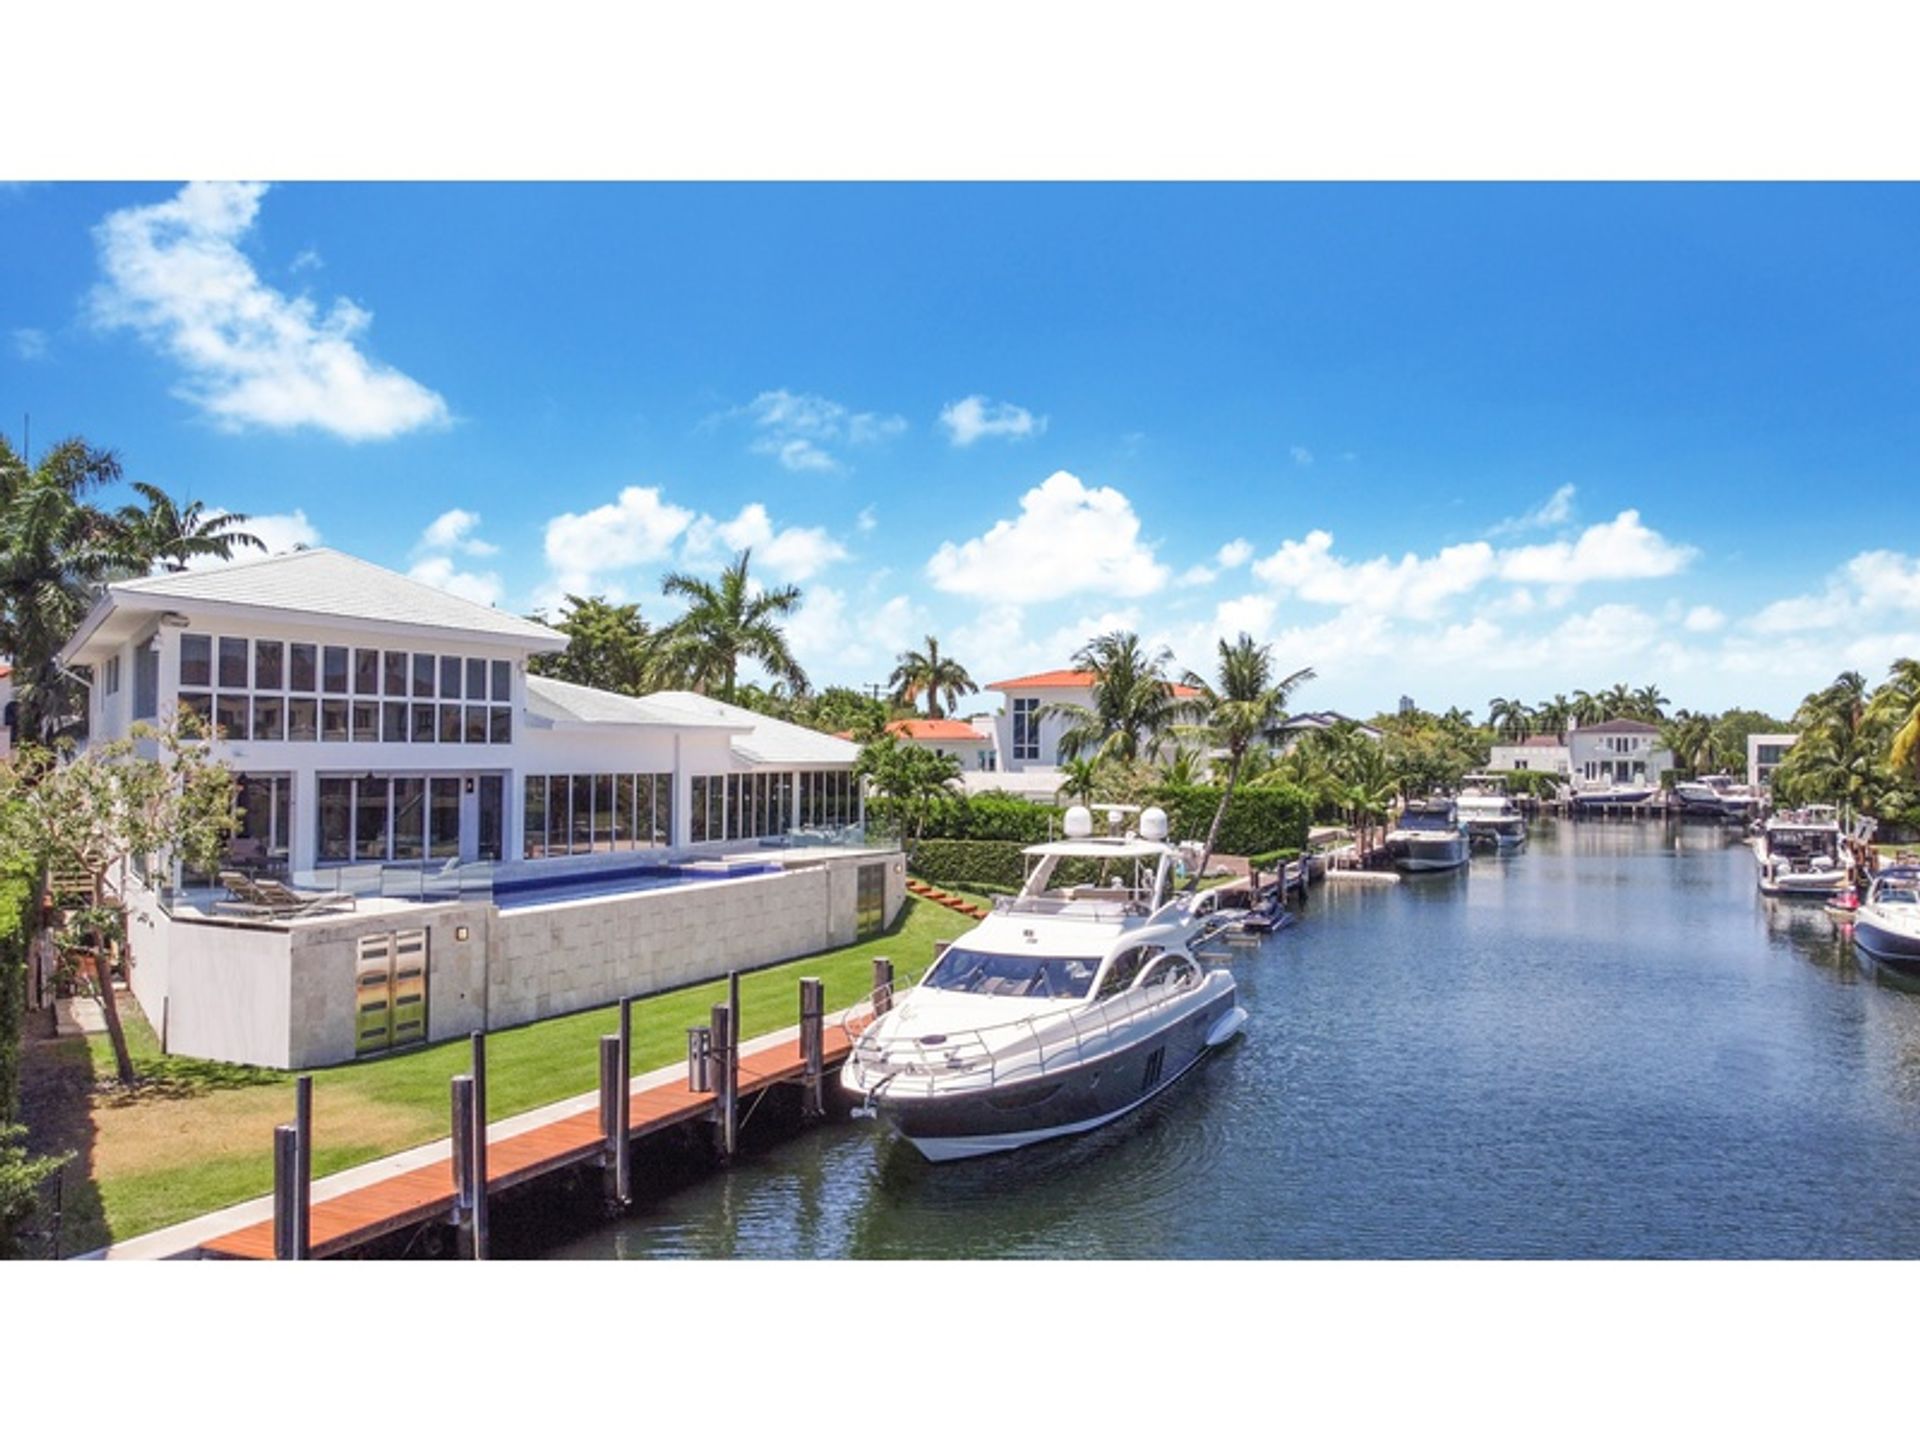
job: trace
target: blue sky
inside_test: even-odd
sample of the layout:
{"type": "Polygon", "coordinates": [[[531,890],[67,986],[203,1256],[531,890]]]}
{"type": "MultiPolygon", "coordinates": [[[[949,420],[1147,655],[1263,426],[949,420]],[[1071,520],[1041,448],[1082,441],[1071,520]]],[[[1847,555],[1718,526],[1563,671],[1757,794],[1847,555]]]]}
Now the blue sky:
{"type": "Polygon", "coordinates": [[[1920,275],[1910,257],[1920,198],[1912,186],[381,185],[32,185],[0,189],[0,426],[16,443],[30,411],[34,449],[71,433],[119,449],[130,476],[257,517],[274,541],[317,540],[518,610],[553,604],[568,587],[628,598],[666,619],[658,578],[755,544],[756,568],[806,591],[793,639],[815,682],[883,680],[895,652],[932,631],[984,681],[1062,663],[1087,635],[1122,624],[1203,666],[1215,636],[1246,628],[1321,676],[1297,702],[1367,713],[1405,693],[1432,707],[1649,681],[1696,708],[1748,703],[1781,711],[1847,664],[1877,677],[1894,655],[1919,652],[1920,275]]]}

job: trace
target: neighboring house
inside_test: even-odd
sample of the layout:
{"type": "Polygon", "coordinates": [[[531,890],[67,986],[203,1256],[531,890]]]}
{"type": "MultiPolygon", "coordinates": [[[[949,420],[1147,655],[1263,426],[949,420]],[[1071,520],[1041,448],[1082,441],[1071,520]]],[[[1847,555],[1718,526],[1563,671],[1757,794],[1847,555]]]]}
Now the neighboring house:
{"type": "Polygon", "coordinates": [[[964,772],[991,772],[997,769],[994,738],[967,721],[949,718],[923,719],[897,719],[886,724],[885,730],[902,742],[957,760],[964,772]]]}
{"type": "MultiPolygon", "coordinates": [[[[1051,705],[1093,708],[1095,677],[1092,672],[1078,669],[1060,669],[1005,680],[988,685],[985,689],[1003,694],[1006,702],[995,720],[994,739],[999,769],[1010,774],[1039,771],[1058,772],[1061,738],[1076,724],[1072,716],[1043,714],[1051,705]]],[[[1200,693],[1192,687],[1176,684],[1172,687],[1176,697],[1189,698],[1200,693]]]]}
{"type": "Polygon", "coordinates": [[[1628,719],[1617,719],[1575,728],[1568,735],[1570,773],[1577,788],[1587,788],[1612,782],[1660,783],[1663,772],[1674,768],[1673,752],[1659,743],[1659,727],[1650,723],[1628,719]]]}
{"type": "Polygon", "coordinates": [[[245,813],[236,849],[303,871],[351,862],[510,861],[697,846],[859,820],[854,745],[702,696],[672,691],[636,699],[526,674],[528,658],[565,649],[566,637],[536,622],[471,602],[336,551],[317,549],[111,585],[64,649],[62,662],[92,666],[90,736],[108,741],[183,707],[219,729],[214,752],[239,774],[245,813]]]}
{"type": "Polygon", "coordinates": [[[1770,789],[1771,775],[1799,739],[1798,734],[1752,734],[1747,737],[1747,784],[1756,789],[1770,789]]]}
{"type": "Polygon", "coordinates": [[[1378,728],[1331,710],[1294,715],[1268,731],[1268,739],[1283,754],[1289,751],[1305,733],[1330,729],[1341,723],[1352,723],[1364,738],[1378,743],[1385,737],[1378,728]]]}
{"type": "Polygon", "coordinates": [[[1517,743],[1496,744],[1490,748],[1489,771],[1530,771],[1556,774],[1563,777],[1570,775],[1572,767],[1571,749],[1558,734],[1529,735],[1517,743]]]}

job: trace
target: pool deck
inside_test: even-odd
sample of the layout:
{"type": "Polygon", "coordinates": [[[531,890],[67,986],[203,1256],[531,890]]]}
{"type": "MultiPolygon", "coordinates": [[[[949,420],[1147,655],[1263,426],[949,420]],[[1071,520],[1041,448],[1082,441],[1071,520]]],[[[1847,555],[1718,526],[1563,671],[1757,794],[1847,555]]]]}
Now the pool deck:
{"type": "MultiPolygon", "coordinates": [[[[456,1195],[449,1139],[443,1139],[313,1181],[310,1225],[311,1249],[315,1259],[340,1254],[396,1231],[451,1214],[456,1195]]],[[[606,1153],[597,1090],[490,1124],[487,1131],[488,1194],[492,1196],[569,1165],[589,1162],[606,1153]]],[[[186,1258],[273,1259],[273,1197],[265,1196],[106,1247],[81,1258],[115,1260],[186,1258]]],[[[630,1083],[629,1141],[714,1113],[715,1095],[689,1090],[685,1061],[636,1076],[630,1083]]],[[[744,1099],[777,1084],[799,1080],[804,1073],[797,1025],[741,1045],[739,1095],[744,1099]]],[[[825,1017],[823,1066],[831,1073],[851,1049],[847,1011],[825,1017]]]]}

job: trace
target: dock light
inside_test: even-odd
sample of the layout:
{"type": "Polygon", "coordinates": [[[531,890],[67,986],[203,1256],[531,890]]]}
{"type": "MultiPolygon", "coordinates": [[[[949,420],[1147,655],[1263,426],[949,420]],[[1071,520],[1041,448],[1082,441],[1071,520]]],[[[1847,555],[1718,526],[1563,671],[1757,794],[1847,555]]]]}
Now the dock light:
{"type": "Polygon", "coordinates": [[[455,927],[454,937],[457,942],[465,942],[469,939],[470,933],[469,926],[461,925],[455,927]]]}

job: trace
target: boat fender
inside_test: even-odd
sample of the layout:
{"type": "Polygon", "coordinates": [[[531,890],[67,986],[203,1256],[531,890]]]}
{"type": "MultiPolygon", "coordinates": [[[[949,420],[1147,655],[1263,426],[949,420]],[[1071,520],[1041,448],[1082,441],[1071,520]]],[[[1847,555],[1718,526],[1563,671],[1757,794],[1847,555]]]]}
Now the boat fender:
{"type": "Polygon", "coordinates": [[[1235,1006],[1215,1023],[1208,1033],[1206,1043],[1209,1048],[1223,1044],[1241,1031],[1248,1017],[1245,1008],[1235,1006]]]}

